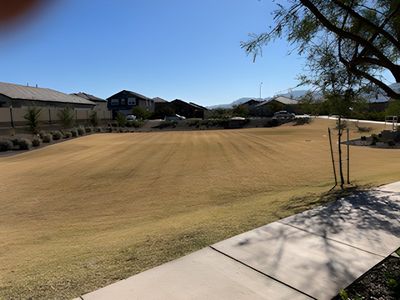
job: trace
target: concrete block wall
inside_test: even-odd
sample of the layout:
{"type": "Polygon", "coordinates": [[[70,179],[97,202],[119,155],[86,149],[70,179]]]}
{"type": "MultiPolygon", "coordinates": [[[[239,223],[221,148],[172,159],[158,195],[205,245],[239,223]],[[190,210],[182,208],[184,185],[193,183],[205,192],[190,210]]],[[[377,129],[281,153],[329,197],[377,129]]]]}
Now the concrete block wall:
{"type": "MultiPolygon", "coordinates": [[[[89,118],[92,111],[96,110],[99,121],[106,121],[111,120],[112,116],[111,111],[108,111],[108,109],[103,107],[95,107],[94,109],[78,108],[74,109],[74,117],[76,121],[81,122],[86,122],[89,118]]],[[[39,116],[39,121],[42,123],[58,123],[60,119],[59,114],[64,108],[50,107],[43,107],[39,116]]],[[[26,124],[26,121],[23,116],[27,113],[28,109],[27,107],[22,107],[20,108],[12,108],[12,115],[15,126],[22,126],[26,124]]],[[[9,107],[0,107],[0,127],[11,127],[11,115],[9,107]]]]}

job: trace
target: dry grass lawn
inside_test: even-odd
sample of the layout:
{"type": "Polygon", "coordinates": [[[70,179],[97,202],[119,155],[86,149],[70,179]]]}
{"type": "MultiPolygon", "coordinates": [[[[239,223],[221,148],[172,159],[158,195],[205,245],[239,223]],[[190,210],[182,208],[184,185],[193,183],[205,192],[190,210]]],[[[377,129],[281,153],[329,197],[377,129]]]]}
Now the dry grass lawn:
{"type": "MultiPolygon", "coordinates": [[[[19,155],[0,158],[0,298],[65,298],[77,296],[203,247],[209,244],[307,208],[318,203],[318,195],[330,189],[332,182],[331,166],[326,131],[329,121],[316,120],[312,125],[236,130],[91,135],[19,155]]],[[[352,178],[359,185],[375,185],[400,180],[400,150],[392,150],[352,147],[352,178]]]]}

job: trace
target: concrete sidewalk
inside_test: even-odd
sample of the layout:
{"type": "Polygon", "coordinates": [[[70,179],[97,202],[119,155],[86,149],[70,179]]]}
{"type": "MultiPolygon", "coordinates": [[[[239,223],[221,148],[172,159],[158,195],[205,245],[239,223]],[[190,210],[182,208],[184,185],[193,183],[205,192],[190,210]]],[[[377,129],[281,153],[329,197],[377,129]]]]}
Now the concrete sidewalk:
{"type": "Polygon", "coordinates": [[[357,193],[328,205],[298,214],[233,237],[196,252],[85,295],[80,299],[261,299],[330,299],[364,273],[400,247],[400,182],[376,189],[357,193]]]}
{"type": "MultiPolygon", "coordinates": [[[[369,124],[379,124],[388,126],[392,126],[392,123],[390,122],[380,121],[366,120],[358,119],[342,118],[343,121],[355,122],[369,124]]],[[[337,120],[338,118],[339,117],[332,116],[318,116],[316,117],[320,119],[337,120]]]]}

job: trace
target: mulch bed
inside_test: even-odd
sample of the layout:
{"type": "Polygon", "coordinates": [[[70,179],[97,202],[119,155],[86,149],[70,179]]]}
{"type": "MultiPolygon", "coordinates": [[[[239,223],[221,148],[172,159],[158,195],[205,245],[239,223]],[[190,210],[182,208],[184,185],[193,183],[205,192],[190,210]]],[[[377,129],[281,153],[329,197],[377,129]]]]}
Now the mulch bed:
{"type": "Polygon", "coordinates": [[[338,300],[347,299],[354,299],[393,300],[400,300],[400,257],[389,256],[380,263],[354,282],[347,288],[341,292],[342,297],[339,295],[332,299],[338,300]]]}

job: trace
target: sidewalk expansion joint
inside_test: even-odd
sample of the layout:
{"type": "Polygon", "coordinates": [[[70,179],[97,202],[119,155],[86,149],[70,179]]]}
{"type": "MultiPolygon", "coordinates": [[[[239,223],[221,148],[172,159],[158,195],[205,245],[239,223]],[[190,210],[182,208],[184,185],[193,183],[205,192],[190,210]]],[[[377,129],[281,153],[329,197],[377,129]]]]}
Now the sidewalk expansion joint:
{"type": "Polygon", "coordinates": [[[235,261],[248,268],[273,280],[277,282],[306,296],[310,298],[311,299],[317,300],[318,299],[314,297],[290,285],[280,280],[251,266],[217,249],[212,246],[208,246],[208,247],[222,255],[223,255],[235,261]]]}
{"type": "Polygon", "coordinates": [[[318,234],[296,226],[291,224],[284,223],[278,220],[277,222],[283,225],[286,225],[291,227],[302,231],[316,236],[321,237],[327,240],[328,240],[344,245],[361,251],[377,256],[384,258],[386,258],[385,256],[372,252],[344,242],[331,238],[325,236],[320,234],[318,234]]]}

